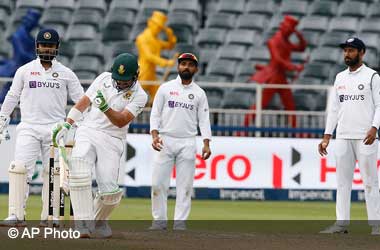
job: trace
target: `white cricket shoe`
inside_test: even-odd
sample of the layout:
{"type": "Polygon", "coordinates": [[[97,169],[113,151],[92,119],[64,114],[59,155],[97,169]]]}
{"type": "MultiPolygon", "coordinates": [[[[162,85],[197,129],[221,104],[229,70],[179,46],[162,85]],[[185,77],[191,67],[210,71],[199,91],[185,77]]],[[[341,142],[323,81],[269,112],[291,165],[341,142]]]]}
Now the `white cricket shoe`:
{"type": "Polygon", "coordinates": [[[371,235],[380,235],[380,226],[378,225],[374,226],[372,226],[371,235]]]}
{"type": "Polygon", "coordinates": [[[149,230],[156,231],[165,230],[167,229],[167,225],[166,221],[153,221],[152,224],[152,226],[148,228],[149,230]]]}
{"type": "Polygon", "coordinates": [[[94,238],[111,238],[112,236],[112,230],[107,221],[103,220],[96,222],[95,231],[93,235],[94,238]]]}
{"type": "Polygon", "coordinates": [[[3,227],[25,227],[27,225],[25,221],[26,220],[19,220],[16,215],[12,214],[9,216],[0,223],[0,226],[3,227]]]}
{"type": "Polygon", "coordinates": [[[184,231],[188,228],[186,228],[186,224],[185,221],[174,221],[173,230],[180,231],[184,231]]]}
{"type": "Polygon", "coordinates": [[[342,233],[347,234],[348,232],[347,226],[337,225],[336,223],[332,225],[326,228],[326,229],[319,232],[321,234],[340,234],[342,233]]]}

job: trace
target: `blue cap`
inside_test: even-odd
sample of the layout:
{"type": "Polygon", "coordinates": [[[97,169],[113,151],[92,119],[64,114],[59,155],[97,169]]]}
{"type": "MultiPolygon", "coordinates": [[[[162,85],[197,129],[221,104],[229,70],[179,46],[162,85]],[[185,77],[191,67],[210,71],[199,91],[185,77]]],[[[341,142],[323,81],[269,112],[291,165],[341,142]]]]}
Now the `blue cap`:
{"type": "Polygon", "coordinates": [[[345,42],[340,44],[339,47],[341,47],[343,50],[346,47],[352,47],[358,49],[359,51],[362,50],[366,51],[366,47],[363,41],[360,39],[356,37],[354,37],[347,39],[345,42]]]}
{"type": "Polygon", "coordinates": [[[36,43],[44,43],[59,44],[59,36],[57,31],[53,29],[49,28],[45,28],[47,29],[41,29],[38,33],[36,39],[36,43]]]}

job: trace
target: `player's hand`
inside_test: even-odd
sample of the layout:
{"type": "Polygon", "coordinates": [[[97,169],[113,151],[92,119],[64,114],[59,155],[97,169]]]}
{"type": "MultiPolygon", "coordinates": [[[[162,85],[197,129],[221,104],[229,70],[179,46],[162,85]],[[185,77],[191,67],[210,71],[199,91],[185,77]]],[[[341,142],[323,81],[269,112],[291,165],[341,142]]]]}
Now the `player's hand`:
{"type": "Polygon", "coordinates": [[[158,136],[154,138],[153,139],[152,146],[154,150],[159,151],[161,151],[162,147],[163,149],[163,144],[162,139],[158,136]]]}
{"type": "Polygon", "coordinates": [[[208,145],[204,145],[202,149],[202,159],[205,160],[206,160],[210,157],[211,153],[210,147],[208,145]]]}
{"type": "Polygon", "coordinates": [[[106,100],[101,91],[102,90],[98,90],[97,93],[96,97],[94,98],[93,102],[97,108],[99,108],[101,112],[105,112],[110,108],[106,100]]]}
{"type": "Polygon", "coordinates": [[[322,143],[319,143],[318,148],[319,153],[321,156],[325,156],[329,153],[327,153],[327,148],[329,144],[329,140],[324,139],[320,142],[322,143]]]}
{"type": "Polygon", "coordinates": [[[377,128],[373,127],[370,127],[372,128],[368,131],[366,136],[364,140],[363,141],[365,145],[369,145],[373,144],[373,143],[376,139],[377,132],[377,128]]]}
{"type": "Polygon", "coordinates": [[[58,142],[62,139],[64,143],[66,142],[66,138],[69,130],[70,130],[71,126],[71,124],[67,122],[63,122],[65,123],[55,125],[52,130],[52,140],[54,147],[58,147],[58,142]]]}

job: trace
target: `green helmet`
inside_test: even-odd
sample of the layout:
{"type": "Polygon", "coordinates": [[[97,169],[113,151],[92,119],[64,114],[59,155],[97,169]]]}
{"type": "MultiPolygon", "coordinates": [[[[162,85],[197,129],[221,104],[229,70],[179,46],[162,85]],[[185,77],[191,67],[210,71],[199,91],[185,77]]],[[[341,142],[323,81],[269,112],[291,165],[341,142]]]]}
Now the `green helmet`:
{"type": "Polygon", "coordinates": [[[115,59],[111,69],[112,75],[112,79],[122,81],[128,81],[134,78],[136,79],[137,81],[139,65],[138,67],[137,57],[131,54],[127,53],[123,53],[119,55],[115,58],[115,59]]]}

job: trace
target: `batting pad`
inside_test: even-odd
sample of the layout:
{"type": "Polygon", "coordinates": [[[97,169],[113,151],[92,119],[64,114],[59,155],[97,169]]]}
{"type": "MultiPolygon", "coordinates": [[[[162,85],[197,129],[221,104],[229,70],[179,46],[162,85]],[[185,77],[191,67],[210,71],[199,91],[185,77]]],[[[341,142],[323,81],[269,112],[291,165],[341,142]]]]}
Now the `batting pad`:
{"type": "Polygon", "coordinates": [[[114,208],[116,208],[119,204],[123,195],[123,190],[119,189],[116,190],[116,191],[108,193],[101,193],[103,194],[98,193],[94,200],[95,220],[108,220],[109,215],[110,215],[114,208]]]}
{"type": "Polygon", "coordinates": [[[84,159],[80,158],[72,158],[70,166],[71,166],[69,179],[70,179],[69,186],[70,184],[70,194],[74,215],[74,220],[93,220],[94,216],[93,208],[92,189],[92,185],[91,172],[92,164],[84,159]]]}
{"type": "Polygon", "coordinates": [[[8,170],[9,174],[9,216],[15,214],[18,220],[24,220],[25,210],[24,212],[25,206],[25,199],[27,187],[27,170],[24,163],[20,161],[12,161],[8,170]]]}

